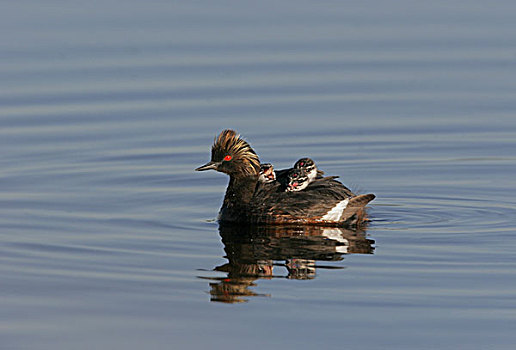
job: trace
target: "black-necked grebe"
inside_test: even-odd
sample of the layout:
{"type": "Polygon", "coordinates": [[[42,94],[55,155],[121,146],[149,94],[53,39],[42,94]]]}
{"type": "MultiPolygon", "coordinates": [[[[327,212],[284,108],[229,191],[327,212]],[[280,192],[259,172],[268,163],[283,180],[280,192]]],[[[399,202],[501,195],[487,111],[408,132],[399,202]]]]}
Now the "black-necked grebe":
{"type": "Polygon", "coordinates": [[[212,169],[229,175],[230,179],[219,215],[219,221],[224,222],[233,222],[263,224],[298,224],[344,226],[359,226],[367,220],[364,207],[376,197],[372,194],[355,195],[345,186],[333,177],[317,177],[301,190],[297,191],[285,191],[285,185],[279,181],[265,182],[258,181],[261,168],[258,156],[248,143],[244,140],[233,130],[224,130],[215,139],[211,152],[211,161],[195,170],[200,171],[212,169]]]}

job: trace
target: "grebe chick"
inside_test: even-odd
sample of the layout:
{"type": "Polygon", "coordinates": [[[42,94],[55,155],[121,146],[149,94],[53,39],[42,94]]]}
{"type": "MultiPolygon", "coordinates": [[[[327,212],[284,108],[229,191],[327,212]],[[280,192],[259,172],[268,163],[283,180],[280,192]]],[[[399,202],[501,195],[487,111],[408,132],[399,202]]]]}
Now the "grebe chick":
{"type": "Polygon", "coordinates": [[[307,187],[310,182],[308,175],[303,169],[293,169],[288,172],[286,182],[286,187],[285,191],[290,192],[297,192],[303,190],[307,187]]]}
{"type": "Polygon", "coordinates": [[[268,183],[272,182],[276,180],[276,174],[274,170],[273,165],[270,163],[264,163],[260,164],[260,171],[259,175],[258,180],[259,181],[263,183],[268,183]]]}

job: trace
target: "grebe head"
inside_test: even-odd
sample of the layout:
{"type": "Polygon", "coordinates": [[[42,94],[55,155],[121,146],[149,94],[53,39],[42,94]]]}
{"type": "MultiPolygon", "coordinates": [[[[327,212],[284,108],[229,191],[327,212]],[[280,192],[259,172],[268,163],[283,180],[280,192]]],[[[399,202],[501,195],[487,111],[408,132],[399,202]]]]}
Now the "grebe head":
{"type": "Polygon", "coordinates": [[[287,177],[286,187],[285,191],[290,192],[295,192],[300,191],[306,188],[309,183],[309,179],[306,172],[302,169],[297,169],[293,168],[288,172],[287,177]]]}
{"type": "Polygon", "coordinates": [[[309,181],[313,181],[316,178],[317,174],[317,168],[314,161],[312,159],[308,158],[301,158],[294,164],[294,168],[297,169],[303,169],[306,173],[309,179],[309,181]]]}
{"type": "Polygon", "coordinates": [[[232,176],[258,176],[260,169],[260,163],[259,158],[255,152],[248,143],[244,140],[233,130],[228,129],[221,132],[215,139],[211,151],[211,161],[195,170],[197,171],[214,170],[225,173],[232,176]]]}
{"type": "Polygon", "coordinates": [[[272,182],[276,180],[276,174],[274,170],[273,165],[270,163],[264,163],[260,164],[260,171],[258,180],[263,183],[268,183],[272,182]]]}

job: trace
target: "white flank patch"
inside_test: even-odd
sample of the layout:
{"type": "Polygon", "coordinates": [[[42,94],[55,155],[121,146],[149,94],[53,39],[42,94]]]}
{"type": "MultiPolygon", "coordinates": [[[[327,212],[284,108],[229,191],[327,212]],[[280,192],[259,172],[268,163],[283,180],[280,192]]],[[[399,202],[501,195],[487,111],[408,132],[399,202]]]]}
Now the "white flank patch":
{"type": "Polygon", "coordinates": [[[337,222],[339,221],[341,217],[343,212],[347,206],[348,202],[349,202],[349,198],[344,200],[340,202],[323,216],[320,221],[332,221],[337,222]]]}
{"type": "Polygon", "coordinates": [[[348,247],[346,246],[338,246],[337,245],[336,250],[337,253],[348,254],[348,247]]]}

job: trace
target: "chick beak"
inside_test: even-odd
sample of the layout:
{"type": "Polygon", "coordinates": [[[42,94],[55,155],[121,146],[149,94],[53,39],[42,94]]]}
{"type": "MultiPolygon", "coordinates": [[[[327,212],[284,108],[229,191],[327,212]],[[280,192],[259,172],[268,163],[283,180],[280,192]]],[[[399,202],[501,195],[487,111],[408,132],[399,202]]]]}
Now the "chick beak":
{"type": "Polygon", "coordinates": [[[287,186],[287,191],[293,191],[297,188],[298,184],[299,183],[295,182],[293,183],[289,183],[287,186]]]}
{"type": "Polygon", "coordinates": [[[212,169],[216,171],[220,163],[218,162],[211,161],[207,163],[206,164],[195,169],[197,171],[203,171],[212,169]]]}

